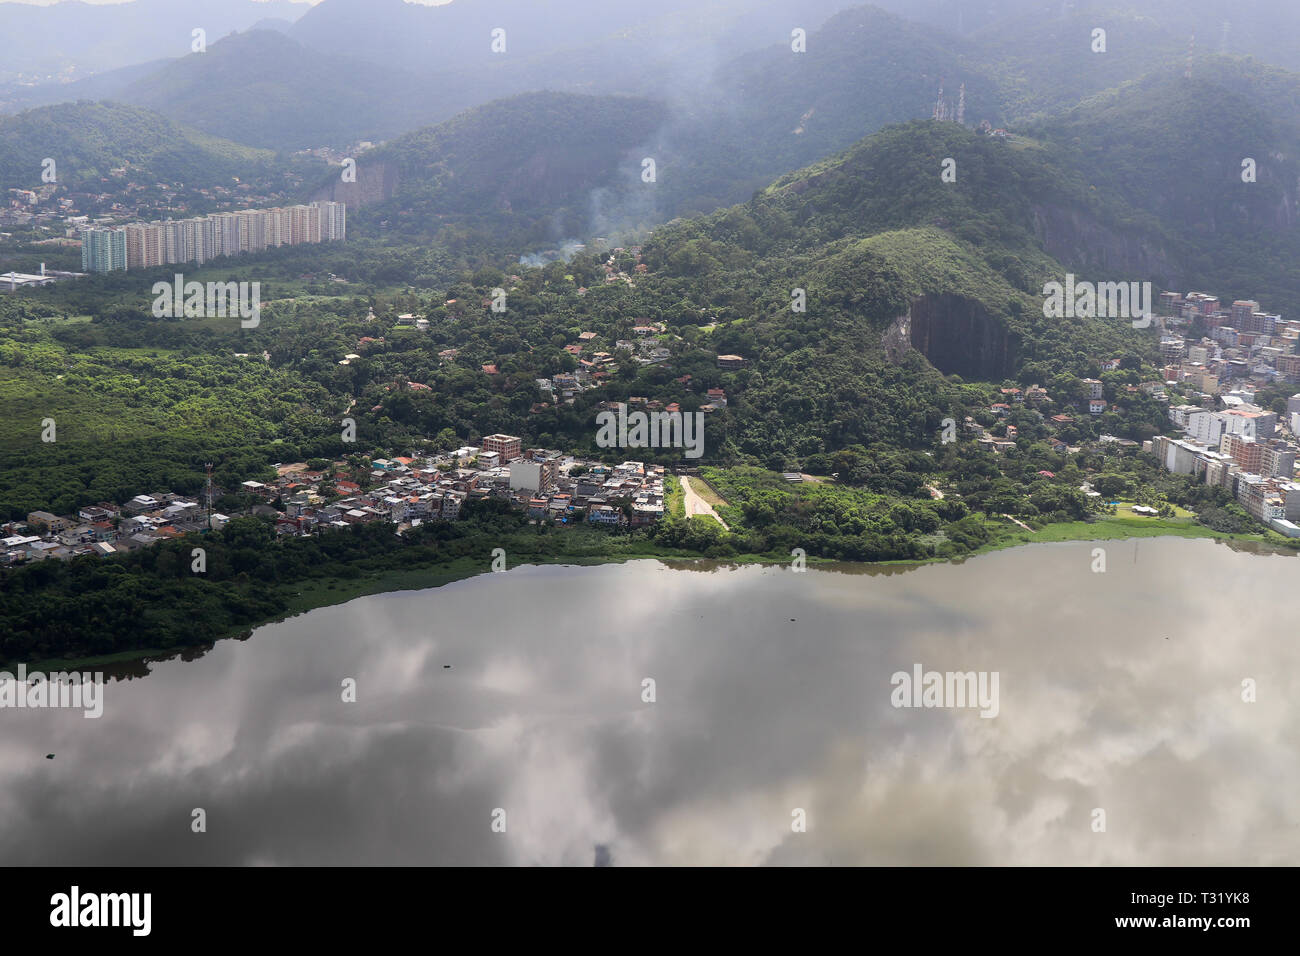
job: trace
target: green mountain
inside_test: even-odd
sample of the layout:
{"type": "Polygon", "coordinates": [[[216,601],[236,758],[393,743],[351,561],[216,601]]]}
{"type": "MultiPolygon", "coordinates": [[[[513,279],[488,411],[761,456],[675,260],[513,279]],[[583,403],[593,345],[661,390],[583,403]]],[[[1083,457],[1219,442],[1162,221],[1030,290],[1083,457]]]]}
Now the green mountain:
{"type": "Polygon", "coordinates": [[[1050,144],[1051,159],[1094,190],[1117,198],[1123,207],[1122,221],[1159,230],[1172,268],[1166,278],[1180,286],[1206,286],[1225,294],[1269,301],[1274,308],[1290,311],[1300,308],[1300,278],[1293,267],[1300,258],[1300,76],[1244,59],[1209,57],[1194,62],[1190,79],[1182,68],[1160,71],[1092,98],[1059,116],[1026,126],[1026,132],[1050,144]],[[1246,159],[1254,160],[1253,181],[1244,181],[1246,159]]]}
{"type": "Polygon", "coordinates": [[[42,163],[47,157],[55,160],[58,183],[72,187],[95,185],[115,168],[129,165],[145,179],[180,182],[194,188],[230,182],[232,175],[245,179],[272,168],[274,154],[220,139],[172,121],[144,108],[108,102],[80,102],[39,108],[0,119],[0,183],[7,188],[32,188],[41,185],[42,163]]]}
{"type": "MultiPolygon", "coordinates": [[[[1042,284],[1091,261],[1053,256],[1040,224],[1053,215],[1078,217],[1117,249],[1130,240],[1107,205],[1031,143],[995,138],[949,123],[924,120],[885,129],[829,160],[784,177],[744,204],[656,228],[641,248],[639,264],[630,252],[613,258],[630,281],[608,280],[606,251],[526,272],[517,286],[490,268],[464,277],[422,303],[413,293],[378,297],[378,314],[423,310],[431,323],[427,333],[360,324],[363,309],[348,328],[351,335],[386,338],[342,370],[328,349],[317,351],[318,325],[270,326],[249,348],[265,347],[275,362],[290,361],[312,380],[356,394],[362,433],[381,447],[402,447],[424,435],[506,430],[533,445],[592,449],[597,403],[643,396],[693,410],[703,404],[705,388],[725,387],[729,406],[708,419],[710,461],[750,460],[783,469],[857,445],[880,450],[933,448],[941,421],[987,405],[987,391],[961,382],[1022,377],[1054,388],[1062,403],[1075,400],[1078,378],[1098,376],[1100,359],[1131,355],[1134,367],[1156,356],[1154,336],[1120,321],[1044,318],[1042,284]],[[621,362],[605,389],[539,408],[535,380],[576,366],[561,347],[586,330],[606,352],[646,323],[663,323],[668,333],[666,363],[621,362]],[[497,316],[479,305],[494,284],[510,288],[508,312],[497,316]],[[718,354],[740,354],[747,364],[737,372],[717,368],[718,354]],[[941,180],[944,158],[956,158],[957,182],[941,180]],[[391,384],[404,376],[429,388],[396,391],[391,384]],[[453,362],[439,354],[451,347],[461,352],[453,362]],[[485,375],[478,366],[491,363],[500,375],[485,375]]],[[[1154,405],[1106,426],[1140,438],[1165,419],[1154,405]]]]}
{"type": "Polygon", "coordinates": [[[1182,60],[1188,47],[1188,36],[1172,26],[1146,15],[1141,9],[1110,6],[1101,9],[1071,10],[1062,15],[1059,5],[1053,13],[1043,10],[1012,20],[1002,20],[975,33],[971,38],[978,61],[997,79],[1009,114],[1016,119],[1067,109],[1088,96],[1142,76],[1153,69],[1182,60]]]}
{"type": "Polygon", "coordinates": [[[827,156],[886,126],[932,116],[941,86],[948,105],[955,112],[964,84],[966,121],[974,125],[984,119],[999,127],[1004,119],[1001,98],[996,86],[973,61],[971,44],[865,5],[839,13],[807,36],[806,53],[793,52],[790,40],[732,59],[719,68],[707,95],[676,102],[674,123],[664,136],[665,164],[676,171],[664,177],[665,209],[680,214],[701,212],[743,200],[778,176],[827,156]]]}
{"type": "MultiPolygon", "coordinates": [[[[1127,3],[1101,0],[993,0],[973,11],[965,0],[880,0],[882,5],[915,19],[940,24],[1007,52],[1019,49],[1022,58],[1037,61],[1025,71],[1055,85],[1081,66],[1076,40],[1080,32],[1090,40],[1093,27],[1107,29],[1107,56],[1092,55],[1101,69],[1109,54],[1119,49],[1121,62],[1132,56],[1142,73],[1156,65],[1155,55],[1185,56],[1188,52],[1249,55],[1289,70],[1300,70],[1300,49],[1293,39],[1300,30],[1300,6],[1263,0],[1133,0],[1127,3]],[[1034,36],[1057,39],[1059,46],[1028,47],[1022,41],[1034,36]],[[1146,44],[1151,57],[1142,65],[1140,50],[1146,44]],[[1054,76],[1049,69],[1054,57],[1058,67],[1054,76]],[[1062,58],[1069,62],[1070,69],[1065,69],[1062,58]]],[[[1125,77],[1115,76],[1109,86],[1125,77]]],[[[1121,64],[1111,63],[1111,71],[1121,64]]]]}
{"type": "Polygon", "coordinates": [[[759,48],[789,33],[795,25],[812,31],[834,12],[853,5],[854,0],[663,0],[650,4],[623,4],[614,9],[604,0],[568,0],[561,4],[540,4],[532,0],[484,0],[428,5],[407,3],[402,0],[324,0],[301,18],[289,32],[295,40],[331,56],[341,54],[386,66],[394,63],[423,74],[450,75],[472,73],[476,84],[489,83],[497,72],[510,76],[510,87],[488,87],[476,102],[536,89],[647,94],[679,83],[683,72],[694,78],[738,52],[759,48]],[[492,30],[504,29],[504,50],[493,48],[492,30]]]}
{"type": "Polygon", "coordinates": [[[119,95],[124,101],[148,107],[176,120],[188,122],[214,135],[269,149],[298,149],[365,139],[382,139],[448,115],[429,96],[435,90],[411,72],[361,63],[344,56],[325,56],[273,30],[256,30],[233,35],[210,45],[206,52],[171,61],[161,69],[125,87],[119,95]]]}
{"type": "MultiPolygon", "coordinates": [[[[836,157],[784,177],[743,206],[658,229],[644,251],[651,268],[682,276],[708,277],[715,295],[756,304],[771,321],[798,326],[805,321],[790,311],[791,289],[804,288],[810,303],[866,323],[873,330],[874,348],[910,343],[943,372],[987,380],[1015,375],[1025,362],[1048,362],[1058,369],[1083,369],[1098,350],[1133,347],[1131,333],[1112,322],[1068,323],[1042,318],[1042,284],[1070,270],[1094,271],[1127,240],[1113,210],[1031,144],[985,136],[952,123],[917,121],[879,132],[836,157]],[[1070,217],[1092,225],[1092,244],[1082,253],[1043,231],[1044,222],[1070,217]],[[946,183],[941,175],[946,160],[954,161],[955,181],[946,183]]],[[[1131,279],[1150,279],[1149,272],[1137,271],[1131,279]]],[[[1147,263],[1128,262],[1128,270],[1139,269],[1147,263]]]]}
{"type": "MultiPolygon", "coordinates": [[[[807,37],[807,53],[794,53],[788,41],[725,62],[702,89],[664,91],[664,105],[655,112],[641,102],[636,119],[620,123],[612,141],[628,151],[624,176],[592,179],[586,170],[610,162],[598,142],[608,134],[602,116],[617,99],[597,108],[599,100],[529,94],[495,102],[435,128],[410,134],[367,157],[354,189],[340,183],[330,189],[330,196],[364,206],[393,196],[399,177],[405,184],[383,216],[395,231],[427,226],[446,212],[494,214],[505,203],[518,208],[520,197],[502,199],[479,188],[447,190],[447,170],[484,144],[490,144],[474,162],[480,172],[461,170],[471,183],[499,182],[504,197],[535,176],[540,153],[553,154],[555,143],[583,158],[558,234],[600,234],[638,225],[648,227],[678,215],[704,213],[745,199],[783,173],[837,151],[886,125],[931,115],[941,82],[952,110],[965,83],[968,120],[1002,121],[996,89],[990,81],[964,65],[963,44],[865,6],[841,13],[807,37]],[[564,103],[563,139],[552,137],[546,108],[564,103]],[[639,163],[647,157],[656,161],[655,183],[642,183],[639,163]],[[586,218],[573,219],[577,207],[585,207],[586,218]],[[399,209],[415,199],[419,209],[399,209]]],[[[546,190],[521,197],[534,207],[552,194],[546,190]]],[[[550,165],[547,174],[558,183],[566,167],[550,165]]]]}

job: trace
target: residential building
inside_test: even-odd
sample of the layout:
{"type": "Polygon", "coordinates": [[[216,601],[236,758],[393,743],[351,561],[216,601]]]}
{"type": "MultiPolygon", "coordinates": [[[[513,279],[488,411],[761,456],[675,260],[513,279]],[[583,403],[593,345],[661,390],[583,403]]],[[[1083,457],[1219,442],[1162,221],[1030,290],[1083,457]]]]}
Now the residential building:
{"type": "Polygon", "coordinates": [[[45,511],[34,511],[29,513],[26,520],[29,527],[46,531],[52,534],[57,534],[72,526],[72,521],[45,511]]]}
{"type": "Polygon", "coordinates": [[[82,231],[82,269],[86,272],[102,272],[127,270],[127,246],[125,230],[120,228],[103,229],[93,228],[82,231]]]}
{"type": "Polygon", "coordinates": [[[501,434],[494,434],[483,438],[482,443],[483,450],[498,453],[502,466],[522,456],[522,438],[501,434]]]}
{"type": "Polygon", "coordinates": [[[259,251],[284,245],[311,244],[346,238],[346,207],[341,203],[315,202],[286,208],[243,210],[181,220],[132,224],[114,227],[88,227],[82,230],[83,271],[94,272],[146,268],[167,264],[200,263],[219,257],[259,251]]]}

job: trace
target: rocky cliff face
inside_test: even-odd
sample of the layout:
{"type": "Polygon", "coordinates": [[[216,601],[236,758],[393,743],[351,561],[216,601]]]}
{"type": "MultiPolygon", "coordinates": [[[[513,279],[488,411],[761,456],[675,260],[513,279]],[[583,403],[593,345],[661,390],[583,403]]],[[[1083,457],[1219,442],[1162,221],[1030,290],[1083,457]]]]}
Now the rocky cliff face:
{"type": "Polygon", "coordinates": [[[1170,251],[1154,238],[1132,231],[1122,233],[1099,222],[1085,211],[1071,207],[1040,204],[1033,207],[1033,224],[1036,235],[1048,253],[1071,269],[1090,271],[1108,281],[1138,281],[1150,278],[1164,283],[1166,287],[1176,287],[1185,283],[1186,277],[1180,275],[1170,251]]]}
{"type": "Polygon", "coordinates": [[[356,182],[343,182],[340,175],[314,192],[311,197],[312,201],[332,201],[345,203],[350,214],[365,206],[372,205],[392,198],[400,181],[399,172],[396,163],[389,161],[368,161],[363,158],[357,161],[356,182]]]}
{"type": "Polygon", "coordinates": [[[945,293],[921,296],[912,302],[907,315],[896,321],[892,330],[886,333],[885,345],[892,357],[897,354],[901,333],[905,333],[912,347],[921,352],[931,364],[945,374],[956,374],[971,380],[997,381],[1010,375],[1015,368],[1016,356],[1014,336],[1003,320],[989,312],[981,303],[968,297],[945,293]]]}

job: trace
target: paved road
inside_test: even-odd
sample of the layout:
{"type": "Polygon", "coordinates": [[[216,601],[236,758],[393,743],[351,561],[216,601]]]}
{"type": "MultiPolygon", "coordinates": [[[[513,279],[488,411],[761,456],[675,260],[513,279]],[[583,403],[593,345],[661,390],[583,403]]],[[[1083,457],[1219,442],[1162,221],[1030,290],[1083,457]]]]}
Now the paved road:
{"type": "Polygon", "coordinates": [[[721,524],[725,529],[730,530],[724,520],[716,513],[711,505],[697,494],[693,488],[689,477],[681,476],[680,480],[684,491],[684,509],[687,517],[700,515],[711,516],[721,524]]]}

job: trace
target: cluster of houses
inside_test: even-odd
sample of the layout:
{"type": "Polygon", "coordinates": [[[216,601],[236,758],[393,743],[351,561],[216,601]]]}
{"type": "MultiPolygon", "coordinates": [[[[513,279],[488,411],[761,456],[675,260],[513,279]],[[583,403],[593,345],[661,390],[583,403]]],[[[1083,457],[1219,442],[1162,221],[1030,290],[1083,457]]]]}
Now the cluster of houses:
{"type": "MultiPolygon", "coordinates": [[[[620,269],[617,263],[618,257],[625,252],[624,247],[618,247],[613,250],[603,267],[606,283],[624,282],[629,288],[636,287],[632,277],[620,269]]],[[[634,246],[626,251],[634,257],[633,273],[637,275],[645,275],[648,270],[648,265],[642,262],[641,246],[634,246]]],[[[585,294],[586,289],[581,289],[578,294],[585,294]]]]}
{"type": "MultiPolygon", "coordinates": [[[[1023,389],[1016,387],[1004,387],[1000,388],[1001,400],[990,405],[988,411],[998,419],[1006,419],[1015,408],[1023,406],[1035,410],[1038,419],[1054,430],[1074,424],[1076,420],[1067,410],[1048,416],[1040,409],[1053,403],[1047,389],[1035,384],[1023,389]]],[[[973,434],[980,445],[993,452],[1003,452],[1016,447],[1019,437],[1017,425],[1007,423],[1002,430],[1005,434],[995,435],[971,416],[964,418],[964,430],[973,434]]],[[[1089,415],[1100,416],[1110,409],[1111,405],[1104,397],[1104,385],[1100,380],[1088,378],[1081,380],[1082,395],[1066,404],[1069,410],[1086,408],[1089,415]]],[[[1161,401],[1168,401],[1168,396],[1162,383],[1150,382],[1135,386],[1124,386],[1129,394],[1144,392],[1161,401]]],[[[1074,453],[1080,449],[1057,435],[1052,435],[1046,441],[1055,451],[1074,453]]],[[[1099,439],[1104,442],[1113,442],[1122,446],[1137,448],[1138,442],[1104,435],[1099,439]]],[[[1118,367],[1118,358],[1100,361],[1101,368],[1107,372],[1118,367]]]]}
{"type": "Polygon", "coordinates": [[[1227,308],[1222,307],[1218,298],[1207,294],[1166,292],[1159,299],[1166,329],[1161,338],[1161,355],[1167,363],[1162,372],[1167,383],[1178,384],[1209,396],[1247,384],[1262,385],[1279,383],[1300,384],[1300,320],[1284,320],[1280,315],[1264,313],[1255,300],[1236,300],[1227,308]],[[1196,341],[1180,333],[1194,323],[1210,332],[1196,341]]]}
{"type": "MultiPolygon", "coordinates": [[[[650,412],[681,413],[683,410],[679,402],[666,402],[641,396],[630,396],[626,402],[610,401],[600,402],[597,407],[599,411],[609,411],[617,414],[639,411],[650,412]]],[[[724,388],[710,388],[705,390],[708,400],[699,406],[698,411],[708,414],[716,412],[727,407],[727,396],[724,388]]],[[[677,380],[685,385],[691,375],[686,375],[677,380]]]]}
{"type": "MultiPolygon", "coordinates": [[[[1225,309],[1217,297],[1204,293],[1163,292],[1159,298],[1161,336],[1160,351],[1164,364],[1159,380],[1123,387],[1130,394],[1145,392],[1160,402],[1168,402],[1170,388],[1186,397],[1198,397],[1202,406],[1178,406],[1170,409],[1169,418],[1202,445],[1215,449],[1226,429],[1214,408],[1223,404],[1229,417],[1263,413],[1252,405],[1255,387],[1278,383],[1300,383],[1300,322],[1263,312],[1256,300],[1237,300],[1225,309]],[[1193,326],[1210,332],[1196,341],[1182,334],[1193,326]]],[[[989,412],[1004,419],[1017,406],[1041,407],[1051,401],[1046,390],[1035,384],[1026,389],[1003,388],[1001,400],[990,405],[989,412]]],[[[1099,379],[1084,379],[1076,408],[1096,417],[1112,410],[1099,379]]],[[[964,425],[986,448],[1000,452],[1016,446],[1016,425],[1006,425],[1005,436],[995,435],[968,416],[964,425]]],[[[1074,424],[1075,419],[1064,410],[1047,418],[1048,425],[1058,427],[1074,424]]],[[[1099,362],[1103,373],[1119,367],[1119,358],[1099,362]]],[[[1049,441],[1059,450],[1074,450],[1064,440],[1054,438],[1049,441]]]]}
{"type": "MultiPolygon", "coordinates": [[[[576,358],[578,364],[574,371],[559,373],[548,379],[536,379],[535,383],[543,400],[533,405],[531,411],[535,413],[553,404],[572,404],[582,391],[602,386],[617,371],[618,352],[630,353],[635,363],[642,365],[663,364],[671,358],[671,352],[662,339],[667,327],[660,323],[636,325],[632,330],[634,339],[616,339],[613,353],[603,351],[585,352],[598,337],[596,332],[585,331],[579,334],[578,342],[564,347],[564,351],[576,358]]],[[[727,406],[725,392],[719,388],[707,389],[709,401],[699,409],[706,412],[717,411],[727,406]]],[[[742,368],[746,361],[741,356],[725,355],[718,357],[718,367],[725,369],[742,368]]],[[[651,410],[666,408],[662,402],[634,397],[629,399],[629,404],[640,404],[651,410]]],[[[689,388],[691,376],[685,375],[676,380],[689,388]]],[[[495,375],[496,366],[484,366],[485,371],[495,375]]],[[[616,403],[603,403],[600,408],[615,408],[616,403]]],[[[673,403],[666,410],[680,410],[673,403]]]]}
{"type": "Polygon", "coordinates": [[[354,482],[334,480],[330,489],[322,477],[310,472],[287,472],[281,480],[290,480],[279,492],[285,511],[276,521],[281,534],[308,534],[317,529],[377,521],[393,522],[400,532],[429,520],[457,520],[466,501],[493,498],[505,500],[535,519],[567,524],[581,520],[595,524],[638,527],[658,522],[664,511],[664,468],[630,461],[615,466],[583,460],[556,450],[522,449],[521,438],[505,435],[485,436],[480,446],[465,446],[445,455],[421,458],[374,459],[366,491],[354,482]]]}
{"type": "Polygon", "coordinates": [[[210,514],[204,505],[169,492],[138,495],[122,505],[106,502],[83,507],[74,514],[58,515],[40,510],[29,513],[25,522],[11,522],[0,527],[0,564],[9,565],[48,558],[67,559],[83,555],[104,556],[132,550],[209,527],[222,528],[230,518],[220,514],[210,514]]]}
{"type": "MultiPolygon", "coordinates": [[[[246,512],[274,518],[278,535],[308,535],[318,530],[378,521],[395,523],[399,533],[430,520],[457,520],[466,501],[496,497],[527,513],[534,520],[569,524],[582,520],[595,525],[637,527],[653,524],[664,515],[664,467],[629,461],[614,466],[580,459],[559,451],[522,448],[522,439],[507,435],[484,436],[480,446],[466,446],[444,455],[374,459],[363,485],[299,465],[280,466],[275,483],[243,482],[239,491],[259,502],[246,512]]],[[[6,564],[83,555],[105,556],[228,523],[228,515],[211,514],[207,506],[166,492],[139,496],[120,506],[108,502],[83,508],[75,515],[61,516],[42,511],[31,512],[26,521],[4,524],[0,562],[6,564]]]]}
{"type": "Polygon", "coordinates": [[[66,238],[75,242],[84,228],[113,219],[135,218],[146,210],[156,216],[160,211],[166,218],[185,218],[191,215],[194,204],[246,204],[264,201],[270,206],[285,198],[285,194],[243,182],[232,186],[216,185],[198,188],[149,181],[128,164],[111,169],[96,182],[87,181],[73,188],[60,183],[47,183],[31,189],[10,188],[0,199],[0,226],[45,227],[53,231],[62,229],[66,238]]]}

